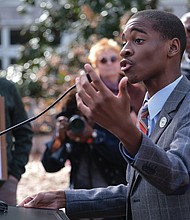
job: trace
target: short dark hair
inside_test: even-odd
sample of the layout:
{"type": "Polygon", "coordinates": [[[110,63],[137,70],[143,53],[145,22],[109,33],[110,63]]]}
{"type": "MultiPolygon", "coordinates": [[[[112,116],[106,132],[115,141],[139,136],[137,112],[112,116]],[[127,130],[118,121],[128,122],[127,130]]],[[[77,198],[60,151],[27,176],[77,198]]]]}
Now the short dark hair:
{"type": "Polygon", "coordinates": [[[183,55],[184,51],[186,47],[186,35],[185,31],[184,26],[179,18],[175,15],[171,13],[165,11],[150,9],[151,10],[146,10],[140,11],[134,14],[130,19],[134,18],[141,17],[149,21],[152,26],[153,30],[154,30],[160,33],[161,37],[163,37],[163,39],[170,39],[177,38],[180,40],[181,50],[181,58],[183,55]]]}

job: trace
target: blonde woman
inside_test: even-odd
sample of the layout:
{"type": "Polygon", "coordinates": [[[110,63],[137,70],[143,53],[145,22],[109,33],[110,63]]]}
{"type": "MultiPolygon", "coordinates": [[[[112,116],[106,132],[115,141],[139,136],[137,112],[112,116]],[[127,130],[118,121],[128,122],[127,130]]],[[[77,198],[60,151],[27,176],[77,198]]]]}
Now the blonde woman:
{"type": "Polygon", "coordinates": [[[112,39],[102,38],[102,39],[92,46],[90,50],[89,57],[88,57],[90,62],[97,72],[102,80],[105,84],[114,94],[118,94],[118,85],[120,80],[122,76],[121,74],[120,63],[121,58],[120,55],[120,49],[121,49],[118,43],[112,39]]]}

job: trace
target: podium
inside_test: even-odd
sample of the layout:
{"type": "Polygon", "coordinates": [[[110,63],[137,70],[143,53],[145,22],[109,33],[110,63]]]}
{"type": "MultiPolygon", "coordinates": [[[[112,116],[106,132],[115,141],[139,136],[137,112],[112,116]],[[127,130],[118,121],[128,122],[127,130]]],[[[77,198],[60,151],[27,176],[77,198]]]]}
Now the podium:
{"type": "Polygon", "coordinates": [[[29,208],[19,207],[9,206],[8,209],[9,210],[5,213],[0,213],[0,220],[69,220],[69,219],[65,214],[63,211],[59,210],[46,209],[34,208],[29,208]]]}
{"type": "MultiPolygon", "coordinates": [[[[0,137],[0,181],[4,181],[7,180],[8,175],[7,170],[7,151],[6,146],[7,148],[6,140],[6,136],[5,134],[1,136],[0,137]]],[[[0,96],[0,131],[6,130],[5,129],[5,104],[4,97],[2,96],[0,96]]]]}

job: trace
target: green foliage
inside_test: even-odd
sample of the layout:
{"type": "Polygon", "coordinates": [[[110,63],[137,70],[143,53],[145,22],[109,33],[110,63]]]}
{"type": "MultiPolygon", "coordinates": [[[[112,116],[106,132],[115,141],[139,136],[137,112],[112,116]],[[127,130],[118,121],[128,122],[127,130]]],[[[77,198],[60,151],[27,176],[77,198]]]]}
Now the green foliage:
{"type": "MultiPolygon", "coordinates": [[[[55,96],[59,93],[59,89],[54,92],[48,92],[53,88],[53,83],[47,83],[47,78],[54,78],[56,84],[61,85],[63,84],[67,86],[83,66],[87,59],[88,52],[92,43],[98,39],[104,37],[113,38],[118,40],[123,25],[133,11],[149,8],[156,8],[157,0],[127,0],[123,1],[113,0],[98,0],[94,1],[86,0],[45,0],[40,3],[41,14],[40,15],[31,26],[23,27],[21,34],[28,37],[29,41],[22,47],[21,53],[21,57],[16,66],[14,72],[18,69],[20,78],[16,81],[18,84],[23,96],[27,95],[36,97],[51,96],[55,96]],[[61,39],[66,41],[60,48],[61,39]]],[[[28,8],[32,8],[36,7],[34,0],[22,0],[22,3],[19,7],[19,14],[28,14],[28,8]]]]}

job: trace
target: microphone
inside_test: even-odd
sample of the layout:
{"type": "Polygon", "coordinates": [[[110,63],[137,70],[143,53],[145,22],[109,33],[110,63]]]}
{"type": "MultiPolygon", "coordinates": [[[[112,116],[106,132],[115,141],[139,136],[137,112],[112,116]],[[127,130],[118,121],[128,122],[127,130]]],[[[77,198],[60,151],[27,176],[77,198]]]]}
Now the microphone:
{"type": "MultiPolygon", "coordinates": [[[[0,132],[0,136],[8,132],[21,126],[34,120],[35,120],[41,116],[54,106],[63,98],[71,91],[75,88],[76,88],[76,85],[78,84],[75,84],[72,86],[67,90],[49,106],[47,108],[37,115],[30,118],[15,125],[0,132]]],[[[88,73],[86,75],[88,79],[89,83],[90,82],[92,81],[88,73]]]]}

